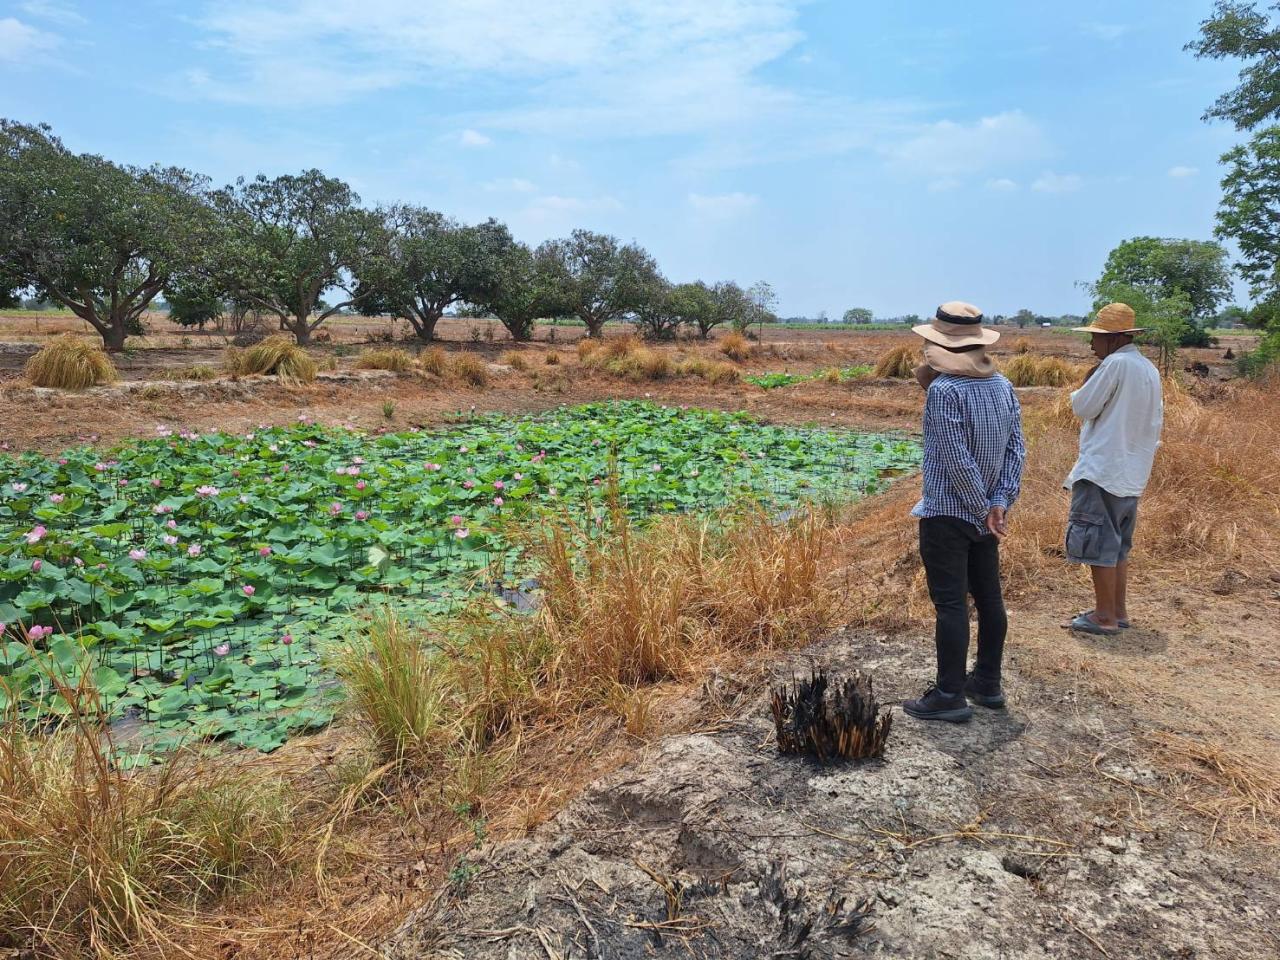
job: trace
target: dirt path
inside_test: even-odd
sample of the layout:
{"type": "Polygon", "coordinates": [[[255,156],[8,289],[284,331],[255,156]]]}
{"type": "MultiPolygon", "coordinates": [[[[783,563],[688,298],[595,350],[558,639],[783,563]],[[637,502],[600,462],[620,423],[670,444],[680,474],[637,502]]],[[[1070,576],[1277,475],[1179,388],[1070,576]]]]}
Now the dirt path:
{"type": "MultiPolygon", "coordinates": [[[[761,683],[738,690],[732,677],[707,685],[707,714],[746,691],[744,705],[710,729],[653,742],[637,761],[607,777],[529,838],[484,847],[454,873],[461,880],[408,920],[383,950],[393,960],[557,956],[625,960],[663,954],[694,957],[1131,958],[1258,958],[1280,955],[1275,918],[1280,908],[1280,864],[1252,847],[1206,841],[1206,823],[1136,790],[1163,780],[1137,748],[1147,723],[1120,707],[1080,696],[1070,685],[1040,683],[1015,668],[1009,678],[1010,710],[980,711],[970,725],[927,724],[897,713],[885,760],[824,768],[777,755],[761,683]]],[[[778,664],[771,674],[779,681],[817,661],[837,670],[861,666],[875,676],[880,696],[893,703],[918,692],[932,670],[928,638],[847,633],[778,664]]]]}

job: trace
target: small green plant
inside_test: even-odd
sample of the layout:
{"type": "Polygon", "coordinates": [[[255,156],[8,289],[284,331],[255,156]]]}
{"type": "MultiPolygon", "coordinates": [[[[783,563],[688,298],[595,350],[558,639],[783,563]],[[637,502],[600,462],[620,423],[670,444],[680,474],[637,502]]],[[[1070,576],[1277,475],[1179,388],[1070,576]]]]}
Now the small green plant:
{"type": "Polygon", "coordinates": [[[396,409],[396,405],[394,401],[387,400],[382,403],[382,412],[385,420],[392,420],[394,417],[396,409]]]}

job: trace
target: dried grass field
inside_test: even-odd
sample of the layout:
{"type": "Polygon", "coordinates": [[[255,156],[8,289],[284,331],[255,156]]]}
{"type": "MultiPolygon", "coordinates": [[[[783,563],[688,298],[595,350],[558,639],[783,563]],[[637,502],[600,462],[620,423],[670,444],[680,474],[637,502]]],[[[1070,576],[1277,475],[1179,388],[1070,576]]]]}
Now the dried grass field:
{"type": "MultiPolygon", "coordinates": [[[[0,744],[0,916],[28,918],[0,956],[220,957],[481,956],[610,956],[643,956],[628,929],[677,955],[753,956],[707,952],[718,909],[679,890],[759,881],[761,857],[812,857],[780,836],[791,831],[822,848],[807,881],[874,902],[880,929],[813,956],[949,955],[1266,957],[1280,955],[1273,919],[1280,907],[1280,482],[1280,382],[1241,382],[1223,352],[1249,349],[1244,337],[1182,354],[1209,376],[1179,371],[1167,387],[1165,438],[1142,510],[1131,591],[1134,629],[1116,638],[1080,638],[1060,626],[1092,598],[1083,572],[1065,565],[1061,545],[1076,432],[1062,384],[1021,388],[1029,447],[1027,475],[1003,557],[1011,618],[1008,718],[936,735],[897,716],[881,771],[923,770],[893,787],[908,792],[942,767],[971,780],[900,807],[886,794],[851,820],[816,786],[823,778],[780,765],[761,720],[766,683],[815,660],[840,671],[865,666],[888,702],[915,694],[932,669],[931,617],[909,515],[920,485],[911,475],[855,506],[826,504],[781,527],[748,510],[713,523],[687,515],[636,528],[619,516],[599,540],[565,522],[523,530],[521,547],[539,559],[546,601],[529,620],[457,617],[433,640],[450,655],[423,659],[420,633],[397,620],[362,621],[335,670],[357,691],[348,717],[266,755],[238,752],[135,773],[108,769],[94,730],[65,729],[55,751],[8,725],[0,744]],[[665,846],[654,837],[696,806],[625,805],[686,746],[738,787],[703,782],[673,761],[665,774],[699,792],[698,829],[758,829],[754,855],[721,862],[676,835],[665,846]],[[587,904],[586,879],[608,886],[604,872],[562,875],[551,848],[614,856],[631,878],[587,904]],[[925,889],[910,870],[975,870],[973,856],[996,851],[983,908],[965,885],[925,889]],[[155,858],[137,870],[142,895],[113,879],[123,837],[155,858]],[[504,898],[556,876],[523,919],[504,912],[504,898]],[[1024,943],[984,919],[1046,926],[1024,943]],[[963,923],[911,926],[911,909],[963,923]],[[1171,905],[1143,862],[1180,891],[1171,905]],[[590,543],[585,567],[567,558],[590,543]]],[[[9,453],[110,445],[170,428],[241,432],[307,419],[381,434],[437,426],[473,409],[512,416],[613,398],[749,413],[770,424],[918,432],[922,395],[913,381],[876,376],[873,368],[895,348],[917,348],[910,333],[766,329],[763,341],[641,345],[612,330],[604,348],[579,347],[580,329],[539,327],[533,343],[513,344],[474,321],[447,320],[438,354],[395,341],[386,321],[344,318],[311,353],[319,372],[309,383],[228,371],[226,338],[171,330],[161,319],[117,365],[121,382],[80,392],[34,389],[22,376],[33,346],[81,327],[72,319],[0,314],[0,437],[9,453]],[[778,373],[796,381],[767,389],[749,379],[778,373]]],[[[1056,331],[1006,331],[995,353],[1002,365],[1054,358],[1050,378],[1073,378],[1090,361],[1084,341],[1056,331]]],[[[861,792],[858,767],[840,775],[850,796],[861,792]]],[[[742,932],[726,912],[724,944],[742,932]]]]}

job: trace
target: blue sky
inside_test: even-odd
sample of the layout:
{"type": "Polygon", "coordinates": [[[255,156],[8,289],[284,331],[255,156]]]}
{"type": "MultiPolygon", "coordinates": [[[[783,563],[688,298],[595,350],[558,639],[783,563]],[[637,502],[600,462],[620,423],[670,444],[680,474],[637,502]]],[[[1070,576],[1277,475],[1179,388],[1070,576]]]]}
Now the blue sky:
{"type": "Polygon", "coordinates": [[[581,226],[640,241],[673,280],[770,280],[786,316],[869,306],[880,316],[927,312],[946,299],[969,299],[988,311],[1084,312],[1088,304],[1075,282],[1095,277],[1110,247],[1136,234],[1210,239],[1219,191],[1217,157],[1241,138],[1229,125],[1202,123],[1203,108],[1233,83],[1237,65],[1196,61],[1181,49],[1211,8],[1210,0],[871,3],[852,0],[21,0],[0,0],[0,116],[50,123],[70,147],[127,162],[176,164],[204,172],[220,185],[242,174],[295,172],[312,165],[349,181],[368,204],[411,200],[471,221],[496,216],[530,244],[581,226]]]}

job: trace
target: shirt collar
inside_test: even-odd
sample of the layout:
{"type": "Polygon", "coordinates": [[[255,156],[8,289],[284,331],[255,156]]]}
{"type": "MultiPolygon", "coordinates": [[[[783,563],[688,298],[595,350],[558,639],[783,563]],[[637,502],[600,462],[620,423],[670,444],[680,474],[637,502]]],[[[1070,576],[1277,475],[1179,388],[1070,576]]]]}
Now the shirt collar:
{"type": "Polygon", "coordinates": [[[1131,343],[1125,345],[1112,352],[1114,353],[1137,352],[1138,349],[1136,344],[1131,343]]]}

